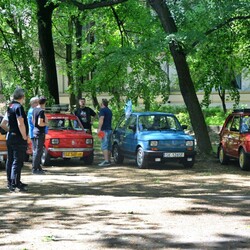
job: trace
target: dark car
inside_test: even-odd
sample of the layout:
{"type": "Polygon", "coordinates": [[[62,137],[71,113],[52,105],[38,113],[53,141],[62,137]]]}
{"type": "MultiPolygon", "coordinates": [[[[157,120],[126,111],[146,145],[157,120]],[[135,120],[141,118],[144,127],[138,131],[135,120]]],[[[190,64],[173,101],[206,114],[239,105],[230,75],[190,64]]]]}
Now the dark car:
{"type": "Polygon", "coordinates": [[[232,112],[227,118],[220,132],[220,141],[218,149],[218,156],[220,163],[224,165],[228,163],[230,159],[238,159],[240,168],[243,170],[250,170],[250,109],[237,109],[232,112]]]}
{"type": "Polygon", "coordinates": [[[158,163],[170,161],[182,163],[185,167],[191,167],[194,165],[195,157],[195,141],[193,137],[185,133],[183,128],[187,128],[181,125],[175,115],[169,113],[157,112],[134,112],[126,119],[125,115],[121,118],[117,126],[113,132],[113,141],[112,152],[115,163],[122,163],[125,157],[130,158],[134,158],[138,167],[140,168],[144,168],[148,167],[150,163],[158,163]]]}

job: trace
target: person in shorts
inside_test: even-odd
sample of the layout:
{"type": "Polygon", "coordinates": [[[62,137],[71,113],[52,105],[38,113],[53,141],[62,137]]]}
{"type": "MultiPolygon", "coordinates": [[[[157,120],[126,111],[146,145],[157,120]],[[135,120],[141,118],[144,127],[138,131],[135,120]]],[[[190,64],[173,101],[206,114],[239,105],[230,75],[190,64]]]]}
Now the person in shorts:
{"type": "Polygon", "coordinates": [[[104,161],[97,165],[102,166],[109,166],[111,163],[111,150],[112,144],[111,140],[112,130],[112,112],[108,107],[108,100],[106,99],[102,99],[101,108],[99,114],[99,122],[98,126],[97,133],[101,133],[99,132],[102,131],[104,132],[104,135],[101,142],[101,147],[104,157],[104,161]]]}

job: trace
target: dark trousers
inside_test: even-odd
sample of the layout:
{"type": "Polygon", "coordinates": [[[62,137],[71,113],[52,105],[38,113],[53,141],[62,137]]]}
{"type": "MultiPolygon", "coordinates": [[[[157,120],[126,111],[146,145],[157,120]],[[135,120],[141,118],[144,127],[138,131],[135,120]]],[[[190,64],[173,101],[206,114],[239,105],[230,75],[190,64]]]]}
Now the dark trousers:
{"type": "Polygon", "coordinates": [[[23,140],[21,136],[11,135],[8,135],[7,144],[8,158],[7,156],[6,167],[7,179],[8,185],[13,185],[18,186],[20,185],[21,173],[21,169],[22,169],[26,151],[27,149],[27,141],[23,140]]]}
{"type": "Polygon", "coordinates": [[[40,134],[39,136],[34,138],[34,142],[35,148],[33,153],[32,162],[32,171],[41,169],[40,162],[41,164],[41,157],[43,152],[43,148],[45,140],[45,134],[40,134]]]}

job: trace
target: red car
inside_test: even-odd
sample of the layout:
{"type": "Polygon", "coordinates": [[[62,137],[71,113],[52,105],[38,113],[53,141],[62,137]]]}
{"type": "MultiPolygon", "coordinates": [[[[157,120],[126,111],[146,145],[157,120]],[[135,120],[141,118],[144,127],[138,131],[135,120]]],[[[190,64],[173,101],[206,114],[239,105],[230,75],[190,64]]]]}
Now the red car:
{"type": "Polygon", "coordinates": [[[220,132],[220,143],[218,149],[218,157],[221,164],[227,164],[231,158],[238,159],[240,168],[243,170],[250,170],[250,109],[239,109],[233,111],[227,118],[220,132]]]}
{"type": "MultiPolygon", "coordinates": [[[[94,159],[93,138],[91,134],[86,133],[79,120],[75,115],[67,113],[46,113],[46,118],[47,116],[49,125],[48,127],[48,132],[46,135],[41,164],[45,166],[50,164],[50,160],[53,158],[62,158],[66,160],[73,158],[79,158],[83,160],[87,164],[92,164],[94,159]]],[[[30,154],[32,154],[31,150],[30,148],[30,154]]]]}

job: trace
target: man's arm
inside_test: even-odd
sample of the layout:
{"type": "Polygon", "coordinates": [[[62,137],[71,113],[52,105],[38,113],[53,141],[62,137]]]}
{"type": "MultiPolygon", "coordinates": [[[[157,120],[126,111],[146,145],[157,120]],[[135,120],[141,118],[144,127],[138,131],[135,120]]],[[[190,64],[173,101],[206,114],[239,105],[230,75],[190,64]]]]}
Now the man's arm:
{"type": "Polygon", "coordinates": [[[4,130],[8,132],[9,131],[8,120],[3,119],[0,125],[0,127],[4,129],[4,130]]]}
{"type": "Polygon", "coordinates": [[[20,132],[24,140],[27,140],[26,127],[24,123],[24,121],[23,117],[19,116],[21,117],[17,117],[17,121],[19,129],[20,132]]]}
{"type": "Polygon", "coordinates": [[[99,118],[99,122],[97,131],[98,133],[101,129],[103,124],[104,118],[104,116],[100,116],[99,118]]]}

